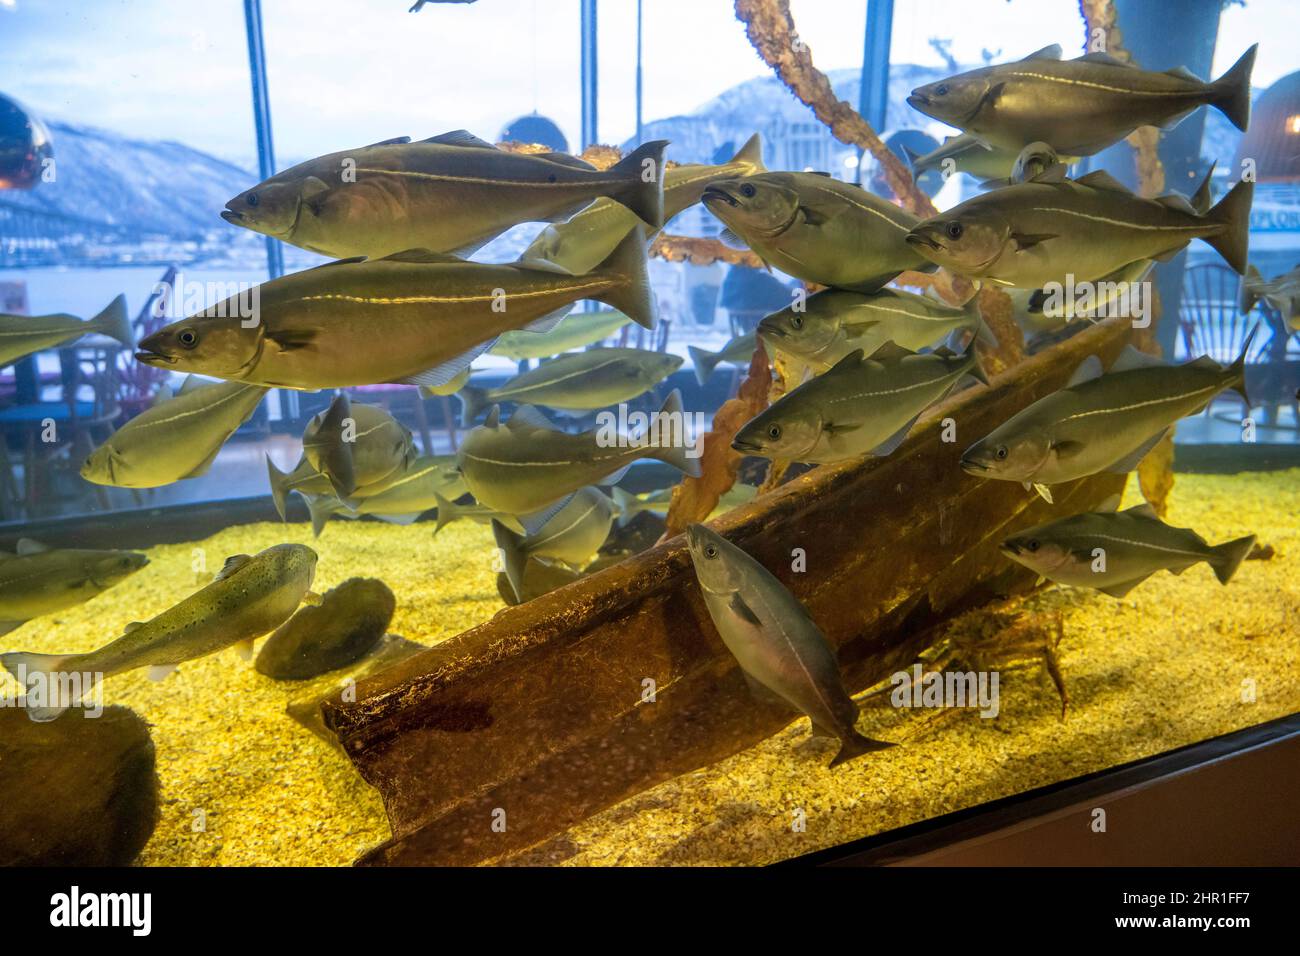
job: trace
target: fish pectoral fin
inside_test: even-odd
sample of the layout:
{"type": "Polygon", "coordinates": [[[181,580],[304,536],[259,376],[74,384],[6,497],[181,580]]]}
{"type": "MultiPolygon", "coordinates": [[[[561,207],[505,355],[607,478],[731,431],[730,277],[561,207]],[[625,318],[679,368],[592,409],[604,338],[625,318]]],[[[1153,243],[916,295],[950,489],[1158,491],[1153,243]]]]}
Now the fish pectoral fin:
{"type": "Polygon", "coordinates": [[[760,619],[739,593],[735,591],[728,602],[728,609],[740,619],[757,628],[762,626],[760,619]]]}
{"type": "Polygon", "coordinates": [[[178,664],[165,664],[163,665],[151,665],[148,669],[147,675],[149,680],[154,682],[158,682],[163,680],[177,670],[178,664]]]}
{"type": "Polygon", "coordinates": [[[255,639],[249,638],[238,642],[232,646],[240,659],[244,661],[251,661],[254,655],[255,643],[255,639]]]}
{"type": "Polygon", "coordinates": [[[1023,251],[1034,247],[1044,242],[1057,237],[1057,234],[1036,234],[1012,233],[1011,238],[1016,244],[1017,251],[1023,251]]]}
{"type": "Polygon", "coordinates": [[[822,426],[823,431],[833,436],[849,433],[859,429],[863,426],[864,422],[838,422],[836,423],[824,422],[822,426]]]}
{"type": "Polygon", "coordinates": [[[1116,598],[1122,598],[1138,585],[1150,577],[1150,572],[1132,580],[1113,584],[1098,588],[1101,592],[1116,598]]]}
{"type": "Polygon", "coordinates": [[[239,554],[228,557],[222,568],[215,577],[214,581],[219,581],[227,579],[231,576],[247,563],[252,560],[250,555],[244,554],[239,554]]]}
{"type": "Polygon", "coordinates": [[[1052,450],[1058,460],[1067,460],[1081,453],[1086,447],[1084,443],[1072,440],[1065,440],[1052,444],[1052,450]]]}
{"type": "Polygon", "coordinates": [[[1158,433],[1127,455],[1105,469],[1108,472],[1119,474],[1126,474],[1136,468],[1144,457],[1164,438],[1168,431],[1167,429],[1158,433]]]}
{"type": "Polygon", "coordinates": [[[904,441],[919,418],[921,413],[918,413],[900,429],[873,450],[872,454],[877,457],[884,457],[893,453],[904,441]]]}
{"type": "Polygon", "coordinates": [[[1040,483],[1032,483],[1033,490],[1041,497],[1050,504],[1055,504],[1050,489],[1047,485],[1040,483]]]}
{"type": "Polygon", "coordinates": [[[205,475],[210,469],[223,446],[219,445],[208,456],[186,475],[182,476],[182,480],[199,477],[205,475]]]}
{"type": "Polygon", "coordinates": [[[315,331],[305,330],[285,330],[267,331],[265,335],[266,339],[274,344],[281,353],[288,352],[310,347],[316,338],[315,331]]]}
{"type": "Polygon", "coordinates": [[[748,249],[748,244],[745,239],[730,228],[724,228],[718,235],[718,240],[729,247],[741,250],[748,249]]]}
{"type": "Polygon", "coordinates": [[[793,706],[778,694],[752,676],[742,668],[741,673],[752,697],[759,703],[767,706],[778,707],[787,710],[794,710],[793,706]]]}

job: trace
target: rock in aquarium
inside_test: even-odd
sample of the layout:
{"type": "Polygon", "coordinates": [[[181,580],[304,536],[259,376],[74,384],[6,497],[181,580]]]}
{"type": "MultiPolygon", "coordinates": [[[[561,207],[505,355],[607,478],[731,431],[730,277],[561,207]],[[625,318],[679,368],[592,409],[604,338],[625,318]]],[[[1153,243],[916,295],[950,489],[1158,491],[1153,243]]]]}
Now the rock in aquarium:
{"type": "Polygon", "coordinates": [[[385,634],[396,605],[394,594],[383,582],[376,579],[352,578],[325,594],[320,605],[304,607],[271,635],[258,655],[254,666],[263,675],[277,679],[298,680],[311,678],[352,664],[370,651],[385,634]]]}

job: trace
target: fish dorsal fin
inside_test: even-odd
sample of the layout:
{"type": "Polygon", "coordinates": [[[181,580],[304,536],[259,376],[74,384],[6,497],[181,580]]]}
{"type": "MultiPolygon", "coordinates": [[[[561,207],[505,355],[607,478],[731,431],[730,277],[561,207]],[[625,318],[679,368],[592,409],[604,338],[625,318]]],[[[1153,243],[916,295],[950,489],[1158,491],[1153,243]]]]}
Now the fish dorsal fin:
{"type": "Polygon", "coordinates": [[[1168,365],[1161,358],[1140,351],[1129,344],[1122,352],[1110,368],[1109,372],[1119,372],[1144,368],[1158,367],[1168,365]]]}
{"type": "Polygon", "coordinates": [[[1131,190],[1104,170],[1096,170],[1074,180],[1076,183],[1100,190],[1132,195],[1131,190]]]}
{"type": "Polygon", "coordinates": [[[1102,501],[1095,510],[1099,513],[1113,513],[1117,511],[1122,498],[1121,494],[1113,494],[1102,501]]]}
{"type": "Polygon", "coordinates": [[[497,150],[495,145],[487,142],[463,129],[448,132],[428,138],[421,142],[449,146],[490,149],[497,150]]]}
{"type": "Polygon", "coordinates": [[[246,554],[239,554],[228,557],[220,572],[216,576],[214,580],[219,581],[224,580],[230,577],[251,560],[251,556],[246,554]]]}
{"type": "Polygon", "coordinates": [[[891,339],[881,344],[868,358],[873,361],[888,362],[897,362],[916,354],[900,346],[891,339]]]}
{"type": "Polygon", "coordinates": [[[728,604],[728,609],[739,618],[754,627],[762,627],[761,621],[757,615],[738,592],[733,592],[728,604]]]}
{"type": "MultiPolygon", "coordinates": [[[[1065,182],[1067,178],[1067,166],[1062,163],[1055,163],[1048,166],[1027,181],[1034,183],[1046,183],[1053,184],[1065,182]]],[[[1009,183],[1009,179],[1002,184],[1009,183]]]]}
{"type": "Polygon", "coordinates": [[[1184,65],[1181,65],[1164,71],[1165,75],[1194,82],[1198,84],[1202,83],[1201,79],[1198,77],[1184,65]]]}
{"type": "Polygon", "coordinates": [[[137,629],[143,626],[143,623],[138,621],[132,621],[125,625],[123,633],[128,634],[137,629]]]}
{"type": "Polygon", "coordinates": [[[509,427],[524,426],[555,431],[553,424],[546,415],[533,405],[518,405],[508,423],[509,427]]]}
{"type": "Polygon", "coordinates": [[[408,136],[400,136],[373,143],[364,148],[380,147],[384,146],[409,144],[412,139],[408,136]]]}
{"type": "Polygon", "coordinates": [[[367,261],[367,257],[363,256],[355,256],[353,257],[347,257],[327,262],[303,271],[312,271],[331,268],[336,266],[359,263],[367,261]]]}
{"type": "Polygon", "coordinates": [[[499,427],[500,421],[500,404],[494,404],[489,411],[482,427],[489,428],[495,428],[499,427]]]}
{"type": "Polygon", "coordinates": [[[864,361],[864,350],[859,348],[850,352],[837,361],[830,370],[855,368],[864,361]]]}
{"type": "Polygon", "coordinates": [[[576,493],[571,493],[554,502],[541,510],[529,514],[516,516],[519,523],[527,536],[534,536],[542,532],[548,523],[574,499],[576,493]]]}
{"type": "Polygon", "coordinates": [[[1062,53],[1062,47],[1058,44],[1051,44],[1031,53],[1023,58],[1021,62],[1037,59],[1045,59],[1060,60],[1062,53]]]}
{"type": "Polygon", "coordinates": [[[173,399],[174,397],[173,389],[168,384],[161,384],[155,393],[150,407],[156,407],[165,403],[173,399]]]}
{"type": "Polygon", "coordinates": [[[36,554],[46,552],[53,549],[30,538],[22,538],[17,542],[16,549],[16,553],[20,556],[36,554]]]}
{"type": "Polygon", "coordinates": [[[1199,214],[1195,208],[1187,198],[1179,194],[1173,193],[1156,197],[1154,201],[1168,208],[1194,216],[1199,214]]]}
{"type": "Polygon", "coordinates": [[[1085,358],[1076,369],[1067,383],[1066,387],[1069,388],[1100,377],[1103,371],[1101,360],[1095,354],[1085,358]]]}
{"type": "Polygon", "coordinates": [[[1076,62],[1085,62],[1132,68],[1137,68],[1134,64],[1119,59],[1105,52],[1093,52],[1077,57],[1076,62]]]}
{"type": "Polygon", "coordinates": [[[202,388],[210,383],[198,375],[190,374],[185,379],[176,395],[182,396],[202,388]]]}
{"type": "Polygon", "coordinates": [[[548,153],[535,154],[538,158],[545,159],[552,162],[589,172],[598,172],[597,167],[579,157],[567,153],[557,152],[546,152],[548,153]]]}
{"type": "Polygon", "coordinates": [[[1124,514],[1132,515],[1143,518],[1155,520],[1159,520],[1159,517],[1154,508],[1149,502],[1144,502],[1128,509],[1125,509],[1124,514]]]}
{"type": "Polygon", "coordinates": [[[404,250],[384,257],[380,261],[386,261],[420,263],[453,263],[457,264],[464,263],[464,259],[448,253],[440,253],[421,248],[404,250]]]}

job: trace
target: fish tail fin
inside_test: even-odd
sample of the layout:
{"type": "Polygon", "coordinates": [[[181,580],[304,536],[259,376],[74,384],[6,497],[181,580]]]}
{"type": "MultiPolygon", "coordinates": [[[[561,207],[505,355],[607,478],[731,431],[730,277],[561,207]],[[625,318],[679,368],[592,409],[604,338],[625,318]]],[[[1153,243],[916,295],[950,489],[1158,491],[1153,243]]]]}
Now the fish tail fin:
{"type": "Polygon", "coordinates": [[[609,490],[618,512],[616,520],[618,527],[623,528],[631,521],[634,516],[632,509],[636,501],[635,496],[619,486],[615,486],[609,490]]]}
{"type": "Polygon", "coordinates": [[[484,410],[490,404],[487,390],[479,387],[465,385],[456,393],[461,405],[461,427],[467,429],[472,427],[475,420],[484,410]]]}
{"type": "Polygon", "coordinates": [[[985,386],[989,386],[989,379],[976,350],[976,343],[972,342],[968,350],[970,357],[970,366],[966,373],[985,386]]]}
{"type": "Polygon", "coordinates": [[[1245,315],[1252,311],[1259,299],[1259,295],[1249,287],[1252,281],[1257,282],[1262,281],[1263,277],[1258,267],[1253,264],[1249,264],[1240,288],[1239,307],[1241,314],[1245,315]]]}
{"type": "Polygon", "coordinates": [[[37,722],[47,722],[55,719],[77,701],[53,700],[50,695],[52,691],[60,696],[63,683],[57,675],[64,670],[69,662],[74,660],[78,655],[60,655],[23,652],[0,653],[0,665],[18,680],[28,692],[32,689],[30,679],[33,674],[42,675],[44,692],[41,696],[47,702],[42,706],[22,705],[30,720],[37,722]]]}
{"type": "Polygon", "coordinates": [[[690,344],[688,351],[698,383],[703,386],[707,383],[718,363],[717,353],[711,352],[690,344]]]}
{"type": "Polygon", "coordinates": [[[1239,354],[1228,368],[1229,379],[1227,387],[1238,393],[1249,408],[1252,403],[1245,387],[1245,371],[1248,353],[1262,323],[1256,323],[1247,334],[1239,354]]]}
{"type": "Polygon", "coordinates": [[[500,521],[492,519],[492,527],[494,536],[502,561],[502,568],[516,596],[516,600],[522,602],[524,568],[526,564],[527,555],[523,548],[524,538],[503,525],[500,521]]]}
{"type": "Polygon", "coordinates": [[[439,493],[435,492],[436,522],[434,533],[435,537],[446,525],[460,518],[460,508],[453,502],[448,500],[439,493]]]}
{"type": "Polygon", "coordinates": [[[1217,108],[1241,131],[1246,131],[1250,121],[1251,105],[1251,75],[1257,51],[1258,44],[1254,44],[1244,53],[1228,71],[1210,85],[1214,98],[1209,102],[1217,108]]]}
{"type": "Polygon", "coordinates": [[[1217,165],[1217,161],[1213,161],[1198,188],[1190,199],[1190,204],[1197,214],[1203,216],[1212,208],[1212,178],[1217,165]]]}
{"type": "Polygon", "coordinates": [[[838,765],[866,754],[883,750],[896,746],[895,743],[873,739],[852,730],[848,736],[841,741],[842,746],[828,767],[833,768],[838,765]]]}
{"type": "Polygon", "coordinates": [[[643,230],[638,226],[630,230],[610,254],[594,271],[616,279],[611,288],[595,296],[597,300],[609,305],[628,316],[640,325],[648,329],[655,329],[655,320],[652,293],[648,275],[646,245],[643,230]]]}
{"type": "Polygon", "coordinates": [[[979,297],[977,293],[969,299],[962,307],[970,328],[975,332],[975,342],[994,350],[1000,346],[999,341],[985,320],[979,305],[979,297]]]}
{"type": "Polygon", "coordinates": [[[286,507],[287,503],[287,494],[290,489],[288,483],[289,473],[282,471],[276,467],[269,454],[265,454],[271,493],[275,507],[282,521],[287,521],[286,507]]]}
{"type": "Polygon", "coordinates": [[[306,496],[314,538],[319,537],[329,519],[336,511],[334,502],[338,500],[326,495],[313,495],[306,496]]]}
{"type": "Polygon", "coordinates": [[[656,415],[659,424],[652,424],[651,431],[656,434],[649,436],[660,443],[649,456],[670,465],[691,477],[698,477],[702,474],[698,454],[690,454],[700,447],[701,436],[694,436],[694,443],[688,446],[687,423],[679,390],[673,389],[656,415]],[[669,439],[668,443],[662,444],[665,434],[669,439]]]}
{"type": "Polygon", "coordinates": [[[1242,562],[1252,550],[1256,540],[1256,535],[1252,534],[1211,548],[1211,556],[1207,559],[1220,583],[1226,585],[1233,576],[1242,562]]]}
{"type": "Polygon", "coordinates": [[[1208,212],[1205,218],[1222,225],[1224,229],[1216,234],[1203,237],[1238,274],[1244,274],[1247,268],[1249,222],[1254,182],[1242,181],[1236,184],[1223,199],[1208,212]]]}
{"type": "Polygon", "coordinates": [[[91,324],[102,333],[117,340],[128,349],[133,349],[136,343],[130,318],[127,311],[125,296],[120,294],[91,320],[91,324]]]}
{"type": "Polygon", "coordinates": [[[648,225],[657,230],[663,226],[663,197],[664,151],[669,142],[665,140],[655,140],[643,144],[608,170],[610,176],[617,179],[631,179],[632,183],[609,196],[631,210],[648,225]]]}
{"type": "Polygon", "coordinates": [[[756,132],[747,140],[731,159],[731,164],[743,164],[753,167],[753,174],[758,174],[766,171],[762,156],[762,144],[761,135],[756,132]]]}

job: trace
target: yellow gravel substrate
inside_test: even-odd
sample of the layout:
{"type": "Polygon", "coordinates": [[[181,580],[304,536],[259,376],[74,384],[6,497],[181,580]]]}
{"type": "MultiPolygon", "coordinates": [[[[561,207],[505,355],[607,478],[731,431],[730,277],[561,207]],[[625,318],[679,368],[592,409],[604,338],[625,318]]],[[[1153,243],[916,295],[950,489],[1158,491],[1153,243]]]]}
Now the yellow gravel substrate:
{"type": "MultiPolygon", "coordinates": [[[[808,720],[800,718],[776,736],[728,760],[653,788],[585,822],[530,854],[529,861],[577,864],[756,864],[800,854],[1183,745],[1300,710],[1300,578],[1293,564],[1300,552],[1300,470],[1230,476],[1178,476],[1169,520],[1201,531],[1213,544],[1252,531],[1278,552],[1271,561],[1248,561],[1226,589],[1203,564],[1179,576],[1159,573],[1120,602],[1094,592],[1048,590],[1031,599],[1030,607],[1064,607],[1066,631],[1060,654],[1073,705],[1065,723],[1049,679],[1038,668],[1003,674],[1000,717],[990,721],[966,714],[929,725],[931,715],[871,708],[859,728],[886,739],[910,738],[904,746],[827,770],[834,743],[808,740],[808,720]],[[1243,681],[1255,681],[1256,702],[1243,702],[1243,681]],[[807,818],[804,832],[793,832],[796,810],[807,818]]],[[[264,678],[230,651],[188,664],[161,683],[150,683],[141,671],[109,679],[105,702],[130,706],[152,723],[162,789],[162,820],[139,862],[149,865],[343,865],[389,835],[381,803],[343,756],[283,714],[284,704],[301,685],[264,678]],[[197,810],[205,814],[206,829],[196,833],[197,810]]],[[[289,541],[311,544],[320,554],[316,589],[322,591],[352,576],[379,576],[398,596],[392,631],[431,645],[482,621],[499,609],[489,530],[460,521],[432,539],[430,526],[333,521],[318,541],[304,524],[259,524],[230,528],[199,543],[151,548],[151,566],[87,604],[25,626],[5,637],[3,647],[41,652],[82,652],[118,635],[127,622],[153,616],[196,588],[195,547],[215,570],[227,556],[289,541]]]]}

